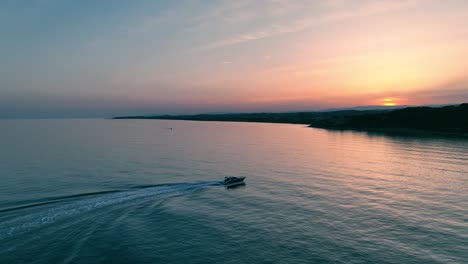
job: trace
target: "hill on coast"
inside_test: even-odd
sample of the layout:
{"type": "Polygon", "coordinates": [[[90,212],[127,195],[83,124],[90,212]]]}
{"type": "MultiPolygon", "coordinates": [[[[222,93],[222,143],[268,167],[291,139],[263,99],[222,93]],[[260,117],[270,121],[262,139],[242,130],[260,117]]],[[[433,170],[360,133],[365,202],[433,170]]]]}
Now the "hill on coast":
{"type": "Polygon", "coordinates": [[[468,103],[463,104],[438,107],[408,107],[400,109],[384,110],[386,109],[372,110],[345,110],[322,112],[268,113],[241,113],[219,114],[177,115],[143,116],[138,116],[116,117],[113,119],[155,119],[178,120],[209,121],[254,122],[279,123],[306,124],[312,127],[331,129],[348,129],[367,130],[390,129],[409,129],[468,134],[468,103]]]}

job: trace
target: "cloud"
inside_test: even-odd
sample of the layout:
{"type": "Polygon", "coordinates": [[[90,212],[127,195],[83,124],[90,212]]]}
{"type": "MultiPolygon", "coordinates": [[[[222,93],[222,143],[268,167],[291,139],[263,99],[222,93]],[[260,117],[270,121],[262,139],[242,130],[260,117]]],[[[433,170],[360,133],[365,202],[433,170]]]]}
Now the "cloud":
{"type": "Polygon", "coordinates": [[[468,81],[459,81],[443,84],[430,88],[426,89],[422,89],[412,92],[408,92],[405,97],[411,98],[415,101],[420,102],[425,104],[428,103],[451,104],[467,103],[468,101],[468,81]]]}
{"type": "Polygon", "coordinates": [[[251,6],[253,2],[246,0],[238,0],[236,1],[224,1],[219,4],[214,6],[210,8],[203,14],[198,16],[193,19],[194,24],[197,25],[208,23],[212,23],[212,21],[221,21],[230,24],[236,24],[250,21],[256,18],[256,14],[255,10],[251,6]]]}
{"type": "MultiPolygon", "coordinates": [[[[344,20],[354,18],[370,16],[392,11],[416,4],[420,0],[398,0],[389,2],[376,0],[360,6],[352,10],[339,10],[317,17],[310,17],[294,20],[293,22],[284,24],[273,24],[263,29],[256,31],[247,32],[214,42],[205,47],[205,49],[212,49],[239,44],[241,43],[258,40],[284,34],[302,31],[316,25],[344,20]]],[[[297,10],[297,5],[293,8],[285,9],[290,12],[293,10],[297,10]]]]}

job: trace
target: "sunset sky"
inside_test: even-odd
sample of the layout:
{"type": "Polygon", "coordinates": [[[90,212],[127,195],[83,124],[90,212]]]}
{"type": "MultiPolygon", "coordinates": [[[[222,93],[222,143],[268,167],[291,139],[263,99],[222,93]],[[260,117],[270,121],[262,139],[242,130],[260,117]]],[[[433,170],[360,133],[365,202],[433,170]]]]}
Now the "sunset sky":
{"type": "Polygon", "coordinates": [[[0,3],[0,117],[83,117],[120,115],[246,111],[291,111],[367,105],[403,105],[444,104],[468,102],[468,0],[345,0],[289,1],[285,0],[259,1],[199,1],[35,0],[25,1],[5,0],[0,3]]]}

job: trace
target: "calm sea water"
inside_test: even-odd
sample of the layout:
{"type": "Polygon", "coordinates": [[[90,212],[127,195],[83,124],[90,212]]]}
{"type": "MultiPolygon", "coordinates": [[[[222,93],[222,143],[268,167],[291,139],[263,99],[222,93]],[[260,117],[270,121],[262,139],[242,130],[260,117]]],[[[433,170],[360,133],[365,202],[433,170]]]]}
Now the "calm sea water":
{"type": "Polygon", "coordinates": [[[297,125],[140,120],[0,120],[0,263],[364,263],[468,263],[468,140],[454,138],[408,137],[350,132],[334,132],[297,125]],[[232,189],[218,185],[223,176],[247,176],[247,186],[232,189]]]}

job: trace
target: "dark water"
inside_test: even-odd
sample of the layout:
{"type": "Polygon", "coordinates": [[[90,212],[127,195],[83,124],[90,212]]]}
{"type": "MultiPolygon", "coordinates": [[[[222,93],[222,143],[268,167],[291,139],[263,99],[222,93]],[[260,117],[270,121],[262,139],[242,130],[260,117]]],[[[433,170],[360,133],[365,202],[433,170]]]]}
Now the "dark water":
{"type": "Polygon", "coordinates": [[[396,137],[353,132],[333,132],[296,125],[136,120],[17,120],[0,122],[0,263],[364,263],[468,263],[468,139],[396,137]],[[227,190],[218,183],[226,175],[247,175],[247,186],[227,190]]]}

